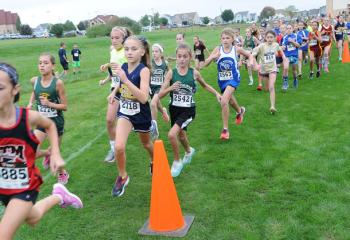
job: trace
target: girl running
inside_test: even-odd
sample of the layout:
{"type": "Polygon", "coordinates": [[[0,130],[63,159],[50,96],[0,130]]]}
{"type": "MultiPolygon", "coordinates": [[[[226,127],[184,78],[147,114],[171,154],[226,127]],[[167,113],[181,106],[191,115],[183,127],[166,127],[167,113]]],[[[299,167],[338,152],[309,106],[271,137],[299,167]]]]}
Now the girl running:
{"type": "Polygon", "coordinates": [[[225,28],[221,33],[221,46],[215,48],[211,54],[206,60],[204,66],[208,66],[212,61],[216,61],[217,65],[218,75],[218,84],[222,93],[221,102],[222,113],[223,129],[220,136],[221,140],[228,140],[229,138],[228,122],[229,118],[229,104],[236,112],[236,124],[238,125],[242,123],[245,111],[245,108],[239,106],[237,101],[233,95],[240,83],[240,74],[238,68],[238,62],[237,55],[241,54],[249,60],[248,65],[252,66],[254,62],[251,54],[243,49],[239,47],[235,47],[233,44],[234,40],[234,32],[229,28],[225,28]]]}
{"type": "Polygon", "coordinates": [[[309,39],[308,43],[309,47],[310,65],[310,72],[309,79],[313,79],[314,75],[314,63],[316,63],[317,70],[316,77],[319,78],[320,76],[320,59],[322,55],[321,41],[322,43],[321,35],[318,30],[319,29],[319,25],[317,21],[315,20],[311,22],[312,30],[309,34],[309,39]]]}
{"type": "Polygon", "coordinates": [[[198,71],[190,67],[190,62],[192,58],[191,48],[185,44],[180,44],[176,50],[176,68],[169,70],[166,75],[164,83],[159,93],[159,97],[162,98],[170,93],[170,99],[169,109],[172,127],[168,133],[168,137],[171,144],[174,156],[174,160],[171,169],[171,173],[173,177],[177,177],[181,172],[182,169],[185,164],[189,164],[195,152],[195,148],[191,147],[186,133],[187,127],[193,120],[195,117],[195,107],[194,94],[196,91],[196,81],[205,89],[215,95],[220,103],[220,94],[214,89],[206,83],[198,71]],[[178,139],[186,151],[182,160],[180,159],[178,139]]]}
{"type": "MultiPolygon", "coordinates": [[[[131,32],[126,28],[116,26],[112,29],[110,35],[112,44],[110,54],[110,63],[108,63],[100,66],[101,71],[105,71],[108,70],[109,76],[105,79],[100,81],[100,85],[103,85],[110,81],[111,81],[111,92],[120,84],[120,79],[112,71],[110,67],[111,63],[116,63],[121,65],[127,61],[124,53],[124,49],[123,44],[126,38],[130,36],[131,32]]],[[[107,154],[104,160],[105,162],[110,163],[115,161],[114,155],[115,157],[114,145],[115,147],[115,129],[116,115],[119,105],[119,98],[120,94],[118,92],[115,96],[116,101],[108,102],[106,117],[106,123],[109,140],[110,149],[107,154]]]]}
{"type": "MultiPolygon", "coordinates": [[[[33,90],[29,101],[28,108],[31,109],[35,101],[37,111],[43,116],[50,118],[55,124],[57,129],[57,133],[59,137],[59,144],[61,144],[64,131],[64,120],[63,111],[67,111],[67,100],[63,81],[59,79],[54,75],[55,59],[51,54],[47,53],[40,54],[38,68],[41,75],[38,77],[34,77],[30,80],[33,87],[33,90]]],[[[48,135],[43,128],[39,128],[34,131],[35,136],[39,141],[41,145],[48,135]]],[[[58,177],[58,182],[64,184],[68,183],[69,176],[68,172],[62,168],[59,172],[58,177]]],[[[43,165],[44,169],[48,169],[50,165],[50,151],[44,156],[43,165]]]]}
{"type": "Polygon", "coordinates": [[[204,44],[203,41],[200,40],[198,36],[195,36],[193,39],[194,44],[195,62],[195,68],[198,70],[200,70],[203,66],[205,60],[204,51],[205,49],[207,53],[210,54],[208,50],[204,44]]]}
{"type": "Polygon", "coordinates": [[[325,17],[323,21],[323,24],[320,31],[321,33],[321,37],[322,41],[321,46],[323,52],[322,59],[322,63],[324,71],[327,73],[329,72],[329,67],[328,69],[330,52],[332,42],[332,38],[336,38],[334,36],[334,32],[333,27],[334,26],[330,25],[330,21],[328,17],[325,17]]]}
{"type": "Polygon", "coordinates": [[[5,63],[0,63],[0,166],[1,170],[0,175],[0,200],[5,207],[5,210],[0,222],[0,227],[1,239],[13,239],[16,232],[24,222],[32,226],[36,225],[47,212],[56,205],[63,207],[71,206],[74,208],[83,208],[82,201],[75,195],[71,193],[60,183],[55,184],[51,195],[37,202],[36,201],[42,181],[39,170],[35,165],[36,152],[39,144],[39,141],[32,132],[32,128],[43,128],[47,132],[51,147],[51,160],[50,165],[52,173],[55,173],[64,167],[64,162],[60,154],[58,137],[56,128],[53,122],[39,113],[31,110],[17,107],[16,103],[19,99],[20,90],[18,75],[16,69],[5,63]]]}
{"type": "Polygon", "coordinates": [[[334,29],[335,33],[335,37],[337,45],[339,57],[339,61],[342,61],[343,46],[344,36],[345,29],[346,29],[344,20],[342,16],[339,16],[336,24],[335,25],[334,29]]]}
{"type": "MultiPolygon", "coordinates": [[[[298,54],[298,50],[302,42],[301,38],[296,35],[298,34],[293,33],[293,26],[289,24],[288,26],[287,24],[287,30],[286,34],[283,38],[282,43],[282,48],[284,52],[285,55],[288,59],[289,64],[292,65],[293,78],[294,80],[293,82],[294,88],[298,88],[297,72],[298,54]]],[[[289,69],[285,67],[283,74],[283,83],[282,90],[286,91],[287,90],[289,86],[288,79],[288,75],[289,69]]]]}
{"type": "Polygon", "coordinates": [[[168,65],[164,58],[164,51],[163,47],[159,44],[154,44],[152,47],[153,58],[152,61],[152,68],[150,84],[150,88],[151,106],[152,121],[151,132],[152,139],[158,139],[159,135],[157,120],[158,111],[162,112],[162,117],[164,121],[169,122],[169,117],[166,108],[162,106],[158,94],[161,87],[164,81],[164,77],[168,69],[168,65]]]}
{"type": "MultiPolygon", "coordinates": [[[[129,135],[132,130],[139,133],[139,137],[142,144],[149,154],[151,160],[153,156],[153,146],[150,135],[151,119],[151,113],[148,101],[149,96],[150,72],[149,46],[147,42],[143,37],[135,36],[131,36],[124,42],[125,55],[128,61],[122,65],[116,64],[112,64],[112,69],[120,78],[121,84],[114,89],[108,98],[110,102],[116,101],[114,97],[118,90],[121,94],[120,99],[120,106],[117,114],[118,118],[117,122],[116,131],[115,157],[117,160],[117,166],[119,173],[112,191],[112,196],[122,196],[130,179],[126,171],[126,158],[125,151],[126,145],[129,135]]],[[[151,171],[152,169],[152,161],[151,163],[151,171]]]]}
{"type": "Polygon", "coordinates": [[[282,57],[283,61],[288,61],[284,55],[282,49],[276,41],[275,43],[276,33],[272,30],[268,30],[265,36],[265,42],[260,44],[258,47],[253,50],[253,56],[258,58],[258,62],[260,66],[259,74],[265,82],[265,87],[269,90],[270,94],[270,110],[271,114],[275,114],[277,111],[275,105],[275,84],[277,73],[277,69],[276,56],[278,53],[282,57]]]}
{"type": "Polygon", "coordinates": [[[298,78],[301,79],[302,77],[302,63],[307,59],[308,51],[308,41],[309,33],[307,29],[306,28],[306,24],[303,22],[299,22],[298,27],[298,35],[300,39],[301,37],[302,42],[300,47],[298,51],[298,78]]]}
{"type": "MultiPolygon", "coordinates": [[[[254,48],[259,45],[259,40],[255,37],[252,34],[250,28],[246,29],[246,36],[243,41],[243,49],[251,53],[254,48]]],[[[242,56],[240,61],[245,65],[247,70],[248,70],[249,80],[248,86],[252,86],[254,82],[253,77],[252,68],[250,65],[248,68],[247,59],[243,56],[242,56]]]]}

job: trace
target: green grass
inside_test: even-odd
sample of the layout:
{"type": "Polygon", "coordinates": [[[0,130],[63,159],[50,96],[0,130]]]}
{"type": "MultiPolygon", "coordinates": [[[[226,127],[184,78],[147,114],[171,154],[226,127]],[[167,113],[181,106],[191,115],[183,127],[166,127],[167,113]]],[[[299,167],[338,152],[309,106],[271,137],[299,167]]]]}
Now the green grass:
{"type": "MultiPolygon", "coordinates": [[[[308,80],[305,73],[298,90],[291,89],[286,93],[281,92],[281,75],[278,76],[277,91],[277,116],[269,115],[269,94],[247,86],[247,72],[242,68],[242,80],[236,96],[240,104],[246,106],[247,112],[243,125],[233,125],[233,115],[230,127],[231,139],[227,142],[220,142],[219,135],[222,127],[220,109],[215,97],[200,89],[197,94],[197,115],[188,132],[191,144],[197,151],[192,162],[175,181],[183,212],[196,215],[195,221],[186,239],[348,239],[350,235],[350,222],[348,216],[350,209],[350,185],[348,179],[350,173],[349,152],[349,92],[350,84],[348,75],[350,66],[336,62],[337,52],[333,49],[331,74],[324,74],[320,79],[308,80]]],[[[98,87],[98,80],[105,76],[97,70],[100,64],[108,60],[109,38],[94,39],[64,39],[70,49],[72,43],[77,42],[83,53],[81,75],[67,77],[66,86],[70,109],[66,112],[66,131],[61,151],[66,159],[92,140],[94,144],[67,164],[71,177],[68,187],[83,199],[85,208],[77,211],[57,208],[52,209],[35,229],[26,226],[22,226],[15,239],[161,239],[157,237],[140,237],[137,233],[149,215],[151,180],[148,171],[147,153],[142,148],[137,135],[131,134],[127,147],[127,170],[132,179],[122,198],[111,198],[110,192],[117,173],[115,165],[106,165],[102,161],[108,149],[108,143],[105,128],[106,97],[108,93],[108,87],[98,87]],[[102,130],[103,134],[96,138],[102,130]]],[[[26,105],[30,88],[29,79],[38,74],[36,63],[40,52],[49,51],[56,55],[60,40],[54,39],[0,41],[0,59],[14,64],[20,72],[23,89],[21,104],[26,105]]],[[[146,34],[151,42],[159,42],[165,46],[167,55],[174,55],[176,31],[161,31],[146,34]]],[[[187,29],[186,36],[189,43],[194,33],[202,37],[211,50],[218,44],[220,28],[210,32],[206,29],[187,29]]],[[[161,138],[165,143],[170,164],[173,159],[169,143],[166,138],[169,127],[159,119],[161,138]]],[[[214,64],[202,72],[204,79],[218,90],[214,64]]],[[[48,196],[55,181],[54,177],[49,177],[42,187],[41,197],[48,196]]],[[[49,173],[42,171],[43,176],[49,173]]]]}

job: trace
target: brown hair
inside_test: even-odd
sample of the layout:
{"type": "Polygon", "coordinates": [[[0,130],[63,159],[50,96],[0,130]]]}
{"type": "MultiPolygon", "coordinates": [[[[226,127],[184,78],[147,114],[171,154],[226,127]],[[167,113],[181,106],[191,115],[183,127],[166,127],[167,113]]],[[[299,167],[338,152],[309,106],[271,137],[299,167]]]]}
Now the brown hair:
{"type": "MultiPolygon", "coordinates": [[[[56,64],[56,60],[54,56],[50,53],[46,52],[42,53],[41,53],[39,57],[44,56],[49,56],[50,62],[54,65],[56,64]]],[[[55,76],[55,73],[53,69],[52,71],[52,75],[55,76]]]]}
{"type": "Polygon", "coordinates": [[[139,36],[133,35],[129,37],[125,40],[133,39],[134,40],[138,40],[141,44],[145,51],[145,53],[142,57],[140,62],[144,64],[144,65],[150,69],[151,69],[150,59],[150,55],[149,44],[147,40],[144,36],[139,36]]]}
{"type": "Polygon", "coordinates": [[[113,27],[111,30],[111,32],[116,31],[118,31],[122,33],[123,35],[123,40],[122,44],[124,43],[126,39],[132,35],[133,35],[132,31],[125,27],[117,26],[113,27]]]}
{"type": "MultiPolygon", "coordinates": [[[[190,59],[192,59],[193,53],[192,55],[192,51],[190,47],[190,46],[184,43],[182,43],[178,45],[176,49],[176,54],[177,54],[179,49],[183,49],[187,50],[188,54],[190,55],[190,59]]],[[[192,61],[189,61],[189,68],[190,66],[190,62],[192,61]]]]}

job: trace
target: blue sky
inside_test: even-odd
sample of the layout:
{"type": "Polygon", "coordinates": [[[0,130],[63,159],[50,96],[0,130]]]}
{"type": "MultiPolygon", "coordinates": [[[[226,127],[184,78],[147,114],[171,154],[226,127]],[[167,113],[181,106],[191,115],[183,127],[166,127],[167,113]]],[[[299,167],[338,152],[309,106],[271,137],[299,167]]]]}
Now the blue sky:
{"type": "Polygon", "coordinates": [[[198,12],[200,16],[205,16],[214,17],[220,15],[220,10],[231,9],[235,12],[248,10],[251,12],[261,13],[260,12],[264,6],[272,6],[277,9],[286,7],[293,4],[297,9],[302,10],[314,8],[318,8],[326,4],[325,0],[308,1],[304,0],[252,0],[248,1],[234,0],[196,0],[192,1],[186,0],[118,0],[101,0],[95,1],[83,0],[58,0],[54,1],[42,0],[0,0],[0,8],[14,12],[16,12],[20,15],[22,23],[28,24],[32,27],[36,27],[39,23],[54,23],[63,22],[68,19],[77,24],[81,20],[89,19],[99,14],[112,14],[120,16],[128,16],[138,21],[142,15],[157,12],[161,14],[168,14],[172,15],[178,13],[192,12],[194,11],[198,12]]]}

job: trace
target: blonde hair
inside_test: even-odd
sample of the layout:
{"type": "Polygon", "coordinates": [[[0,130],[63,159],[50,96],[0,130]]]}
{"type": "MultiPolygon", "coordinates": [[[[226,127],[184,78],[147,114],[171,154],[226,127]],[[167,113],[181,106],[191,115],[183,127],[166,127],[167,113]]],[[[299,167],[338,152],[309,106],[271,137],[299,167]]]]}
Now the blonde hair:
{"type": "Polygon", "coordinates": [[[231,37],[233,39],[235,39],[235,33],[232,28],[226,28],[222,30],[221,35],[221,36],[223,35],[227,35],[231,37]]]}

